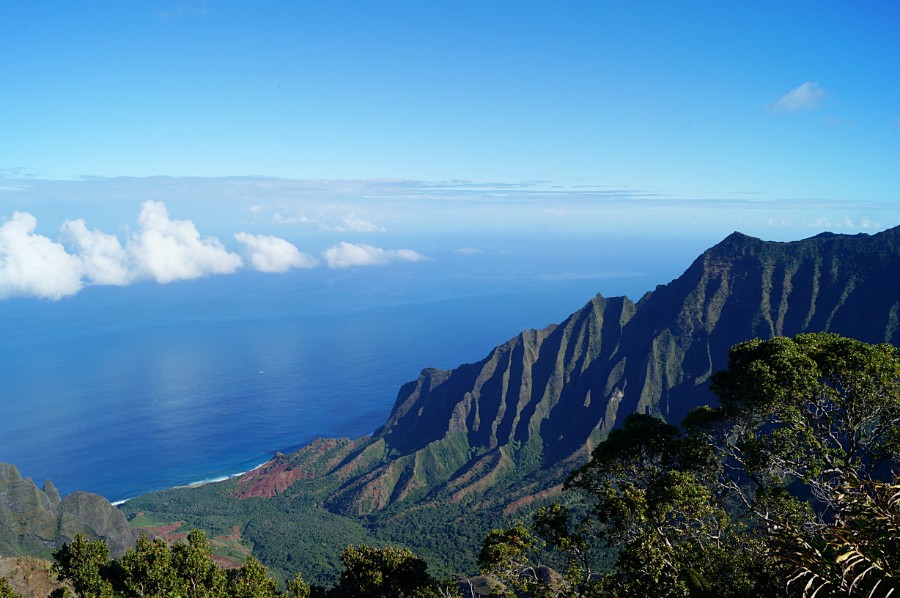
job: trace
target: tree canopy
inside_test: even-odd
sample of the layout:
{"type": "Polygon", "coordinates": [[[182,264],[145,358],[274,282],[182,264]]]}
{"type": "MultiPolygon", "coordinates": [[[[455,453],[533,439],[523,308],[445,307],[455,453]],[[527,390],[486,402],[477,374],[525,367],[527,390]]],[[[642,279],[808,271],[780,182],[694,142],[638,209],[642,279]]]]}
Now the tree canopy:
{"type": "MultiPolygon", "coordinates": [[[[68,584],[52,594],[59,598],[70,595],[69,585],[81,598],[155,597],[212,598],[273,598],[278,595],[276,582],[261,563],[251,555],[241,567],[224,570],[214,563],[205,533],[194,529],[188,536],[187,542],[169,546],[160,539],[150,539],[143,533],[136,545],[117,561],[109,559],[107,545],[102,541],[90,541],[80,534],[54,553],[54,568],[60,578],[68,584]]],[[[310,589],[299,576],[287,584],[287,595],[297,598],[309,597],[310,589]]]]}

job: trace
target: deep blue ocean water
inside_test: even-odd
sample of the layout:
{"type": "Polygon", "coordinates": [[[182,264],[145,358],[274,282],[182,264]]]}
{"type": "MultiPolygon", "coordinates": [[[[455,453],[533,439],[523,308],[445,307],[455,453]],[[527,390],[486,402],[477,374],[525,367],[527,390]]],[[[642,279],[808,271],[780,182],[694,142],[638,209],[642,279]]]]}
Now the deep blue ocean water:
{"type": "Polygon", "coordinates": [[[57,302],[13,298],[0,303],[0,461],[11,462],[40,485],[49,477],[64,495],[77,489],[99,493],[114,501],[158,489],[221,477],[250,469],[279,452],[297,447],[318,436],[357,436],[370,433],[385,421],[400,386],[426,367],[450,368],[477,360],[521,330],[559,322],[599,292],[609,296],[626,294],[633,299],[680,274],[705,245],[697,242],[659,249],[652,244],[586,240],[540,245],[522,244],[466,256],[432,247],[430,261],[341,270],[315,269],[273,275],[249,272],[164,285],[143,283],[124,288],[94,287],[57,302]]]}

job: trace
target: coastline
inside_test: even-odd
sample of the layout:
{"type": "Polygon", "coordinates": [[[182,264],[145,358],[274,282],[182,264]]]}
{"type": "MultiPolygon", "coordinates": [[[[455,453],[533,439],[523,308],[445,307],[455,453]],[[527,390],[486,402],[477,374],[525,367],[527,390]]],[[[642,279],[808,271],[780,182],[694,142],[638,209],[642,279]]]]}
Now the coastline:
{"type": "MultiPolygon", "coordinates": [[[[193,488],[200,487],[205,485],[224,481],[245,475],[262,467],[271,461],[274,457],[274,453],[271,458],[247,470],[235,473],[209,478],[205,478],[197,481],[171,487],[163,490],[170,490],[186,488],[193,488]]],[[[111,505],[117,507],[137,497],[131,497],[124,499],[110,502],[111,505]]]]}

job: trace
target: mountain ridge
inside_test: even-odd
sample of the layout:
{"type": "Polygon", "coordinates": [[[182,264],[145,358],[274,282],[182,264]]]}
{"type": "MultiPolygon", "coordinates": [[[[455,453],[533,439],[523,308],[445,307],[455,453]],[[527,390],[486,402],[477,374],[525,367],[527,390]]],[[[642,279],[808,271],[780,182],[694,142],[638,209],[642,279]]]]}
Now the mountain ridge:
{"type": "MultiPolygon", "coordinates": [[[[900,226],[874,235],[820,235],[799,241],[773,242],[734,232],[696,258],[680,277],[645,294],[636,304],[626,297],[595,297],[561,323],[525,331],[494,348],[484,359],[449,370],[424,368],[417,379],[402,385],[387,422],[370,436],[355,440],[354,448],[328,468],[305,448],[279,462],[282,472],[316,463],[320,475],[335,476],[339,487],[323,504],[339,513],[359,515],[373,514],[395,503],[437,495],[446,490],[444,499],[463,500],[503,472],[569,468],[584,459],[591,449],[626,414],[637,411],[655,413],[677,423],[692,407],[715,400],[706,387],[711,374],[725,366],[728,348],[742,340],[812,331],[834,331],[869,342],[900,342],[897,323],[900,283],[891,273],[900,272],[900,226]]],[[[238,489],[267,476],[268,465],[238,479],[238,489]]],[[[527,498],[512,496],[508,505],[527,498]]]]}

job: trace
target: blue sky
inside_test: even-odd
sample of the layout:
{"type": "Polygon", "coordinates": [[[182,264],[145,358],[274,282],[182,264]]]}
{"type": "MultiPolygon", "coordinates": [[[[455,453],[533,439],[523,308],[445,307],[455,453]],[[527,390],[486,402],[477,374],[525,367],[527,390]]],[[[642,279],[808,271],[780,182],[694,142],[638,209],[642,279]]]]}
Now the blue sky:
{"type": "MultiPolygon", "coordinates": [[[[32,215],[37,223],[17,238],[31,243],[38,234],[77,257],[87,250],[72,241],[72,221],[85,219],[86,229],[116,236],[122,250],[137,246],[143,202],[169,209],[168,221],[195,224],[199,240],[214,234],[228,252],[251,247],[233,234],[288,238],[308,260],[327,263],[323,252],[344,242],[386,251],[417,250],[391,241],[393,233],[413,231],[544,231],[555,234],[679,229],[713,236],[739,229],[768,238],[795,238],[824,230],[873,232],[900,223],[900,5],[893,1],[851,2],[483,2],[242,2],[218,0],[5,2],[0,9],[0,223],[14,221],[14,211],[32,215]],[[307,232],[334,236],[310,255],[301,242],[307,232]]],[[[9,240],[0,254],[10,255],[20,246],[9,240]]],[[[6,294],[25,293],[13,284],[6,294]]]]}

